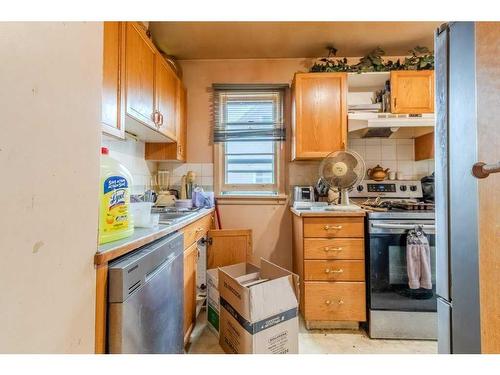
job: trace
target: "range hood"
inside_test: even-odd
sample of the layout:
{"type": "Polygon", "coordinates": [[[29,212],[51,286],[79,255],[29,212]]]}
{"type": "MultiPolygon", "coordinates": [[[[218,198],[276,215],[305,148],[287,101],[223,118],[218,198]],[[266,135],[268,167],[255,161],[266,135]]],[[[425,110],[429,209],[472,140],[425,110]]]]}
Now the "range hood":
{"type": "Polygon", "coordinates": [[[352,112],[348,114],[348,131],[359,133],[362,138],[367,138],[378,137],[387,138],[401,129],[413,130],[418,135],[429,132],[429,128],[434,128],[435,124],[435,114],[398,114],[386,113],[364,112],[352,112]]]}

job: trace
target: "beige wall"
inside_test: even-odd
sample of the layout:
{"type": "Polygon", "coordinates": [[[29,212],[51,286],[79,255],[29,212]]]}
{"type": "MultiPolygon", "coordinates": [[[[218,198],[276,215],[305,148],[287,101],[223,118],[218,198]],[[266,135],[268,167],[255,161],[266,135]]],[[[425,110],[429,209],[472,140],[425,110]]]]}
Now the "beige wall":
{"type": "Polygon", "coordinates": [[[183,80],[187,89],[188,111],[188,137],[187,154],[188,162],[195,163],[205,163],[212,162],[213,158],[212,145],[210,144],[211,134],[212,115],[210,106],[211,100],[211,87],[213,83],[291,83],[294,73],[298,71],[307,71],[310,64],[311,59],[235,59],[231,60],[188,60],[180,61],[183,72],[183,80]]]}
{"type": "MultiPolygon", "coordinates": [[[[186,86],[188,95],[188,148],[187,153],[188,163],[213,163],[213,146],[210,141],[211,137],[212,116],[211,107],[211,87],[213,83],[291,83],[295,72],[302,71],[308,71],[314,59],[298,58],[288,59],[237,59],[215,60],[184,60],[180,61],[183,71],[183,80],[186,86]]],[[[291,216],[287,205],[272,204],[274,205],[221,205],[220,210],[223,227],[228,229],[235,228],[253,228],[254,249],[255,255],[264,257],[274,261],[283,266],[291,268],[291,236],[291,216]]],[[[287,164],[288,185],[311,184],[318,178],[318,162],[295,162],[287,164]]],[[[358,58],[350,58],[349,63],[356,63],[358,58]]],[[[162,167],[173,169],[177,167],[162,164],[162,167]]]]}
{"type": "Polygon", "coordinates": [[[93,256],[96,251],[98,199],[100,128],[100,102],[102,75],[102,23],[0,23],[0,48],[2,52],[0,75],[0,101],[2,105],[0,148],[0,168],[2,175],[0,190],[2,213],[0,217],[0,353],[92,353],[94,349],[95,272],[93,265],[93,256]]]}
{"type": "MultiPolygon", "coordinates": [[[[188,95],[188,142],[187,157],[189,163],[213,163],[213,147],[210,142],[212,121],[210,89],[213,83],[291,83],[294,73],[298,71],[307,71],[310,64],[310,59],[248,59],[235,60],[186,60],[180,62],[183,70],[183,80],[186,86],[188,95]]],[[[285,267],[291,268],[291,218],[287,205],[270,204],[272,205],[220,205],[220,211],[222,224],[225,229],[249,228],[253,230],[253,243],[255,256],[271,260],[285,267]]]]}

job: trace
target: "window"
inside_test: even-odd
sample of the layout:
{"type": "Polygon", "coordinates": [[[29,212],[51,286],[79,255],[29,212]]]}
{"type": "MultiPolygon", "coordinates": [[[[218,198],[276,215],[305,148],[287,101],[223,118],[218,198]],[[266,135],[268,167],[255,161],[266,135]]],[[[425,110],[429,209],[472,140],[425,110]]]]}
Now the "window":
{"type": "Polygon", "coordinates": [[[215,89],[214,112],[215,116],[214,139],[218,156],[218,194],[223,195],[276,195],[280,193],[282,174],[281,160],[284,141],[283,108],[284,87],[267,87],[243,86],[233,87],[224,84],[223,88],[215,89]]]}

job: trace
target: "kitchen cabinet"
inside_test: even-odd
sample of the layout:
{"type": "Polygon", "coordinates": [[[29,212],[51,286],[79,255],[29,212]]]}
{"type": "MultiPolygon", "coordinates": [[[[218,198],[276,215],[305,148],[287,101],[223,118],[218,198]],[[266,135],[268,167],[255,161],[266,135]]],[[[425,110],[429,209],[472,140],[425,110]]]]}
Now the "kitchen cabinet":
{"type": "Polygon", "coordinates": [[[198,251],[197,244],[194,243],[184,251],[184,342],[187,343],[195,323],[196,317],[196,303],[197,287],[196,283],[197,279],[197,273],[198,251]]]}
{"type": "Polygon", "coordinates": [[[300,310],[303,316],[308,329],[317,328],[357,328],[360,322],[366,321],[366,302],[364,232],[364,212],[359,213],[311,214],[293,214],[293,271],[299,275],[301,292],[300,310]]]}
{"type": "Polygon", "coordinates": [[[347,73],[297,73],[294,78],[292,93],[292,160],[317,160],[325,157],[332,152],[345,149],[347,136],[347,73]]]}
{"type": "Polygon", "coordinates": [[[186,162],[187,153],[186,155],[187,144],[187,91],[179,80],[178,84],[176,127],[176,142],[170,143],[146,143],[145,150],[145,156],[146,160],[163,161],[175,161],[186,162]]]}
{"type": "Polygon", "coordinates": [[[214,219],[213,215],[208,215],[186,226],[180,230],[184,236],[184,324],[184,343],[187,344],[196,321],[197,282],[197,268],[199,253],[197,243],[201,238],[205,237],[210,228],[213,226],[214,219]]]}
{"type": "Polygon", "coordinates": [[[409,70],[405,71],[391,71],[391,113],[411,114],[434,113],[434,71],[430,70],[414,71],[409,70]]]}
{"type": "Polygon", "coordinates": [[[211,230],[208,232],[209,242],[207,249],[207,269],[211,269],[244,262],[252,262],[252,231],[249,229],[227,229],[221,230],[211,230]]]}
{"type": "Polygon", "coordinates": [[[103,43],[103,66],[102,101],[102,114],[101,121],[103,133],[124,139],[125,133],[125,125],[123,100],[124,96],[124,71],[123,67],[124,63],[125,39],[125,22],[104,22],[103,43]]]}
{"type": "Polygon", "coordinates": [[[430,159],[434,159],[434,132],[432,132],[415,138],[414,143],[415,151],[414,149],[415,156],[414,154],[415,161],[430,159]]]}
{"type": "Polygon", "coordinates": [[[126,114],[132,118],[151,128],[155,128],[158,121],[155,109],[155,65],[157,52],[153,44],[147,37],[144,31],[137,23],[128,22],[126,28],[126,114]]]}
{"type": "Polygon", "coordinates": [[[180,81],[176,74],[153,44],[140,24],[135,22],[126,22],[126,29],[125,57],[126,101],[126,122],[127,131],[134,134],[140,139],[146,142],[168,143],[175,142],[178,123],[179,89],[180,81]]]}
{"type": "Polygon", "coordinates": [[[156,109],[158,113],[158,120],[159,130],[173,140],[175,140],[176,136],[178,101],[179,79],[167,63],[160,54],[156,55],[155,95],[156,103],[156,109]]]}

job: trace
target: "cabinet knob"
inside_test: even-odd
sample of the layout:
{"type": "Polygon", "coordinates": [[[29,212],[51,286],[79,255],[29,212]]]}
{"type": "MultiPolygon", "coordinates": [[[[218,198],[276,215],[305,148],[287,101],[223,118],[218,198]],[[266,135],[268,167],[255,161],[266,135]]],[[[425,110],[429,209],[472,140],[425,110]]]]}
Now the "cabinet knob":
{"type": "Polygon", "coordinates": [[[339,305],[343,305],[344,303],[344,302],[341,298],[338,302],[339,305]]]}
{"type": "Polygon", "coordinates": [[[341,247],[334,247],[332,248],[327,246],[327,247],[324,248],[325,253],[326,252],[333,251],[341,251],[344,249],[341,247]]]}
{"type": "Polygon", "coordinates": [[[333,229],[338,230],[342,229],[342,226],[340,225],[325,225],[324,228],[324,230],[329,230],[333,229]]]}
{"type": "Polygon", "coordinates": [[[327,268],[326,270],[325,268],[325,273],[342,273],[344,272],[343,269],[341,269],[331,270],[327,268]]]}
{"type": "Polygon", "coordinates": [[[326,300],[325,303],[326,305],[330,305],[331,303],[331,301],[330,300],[326,300]]]}

